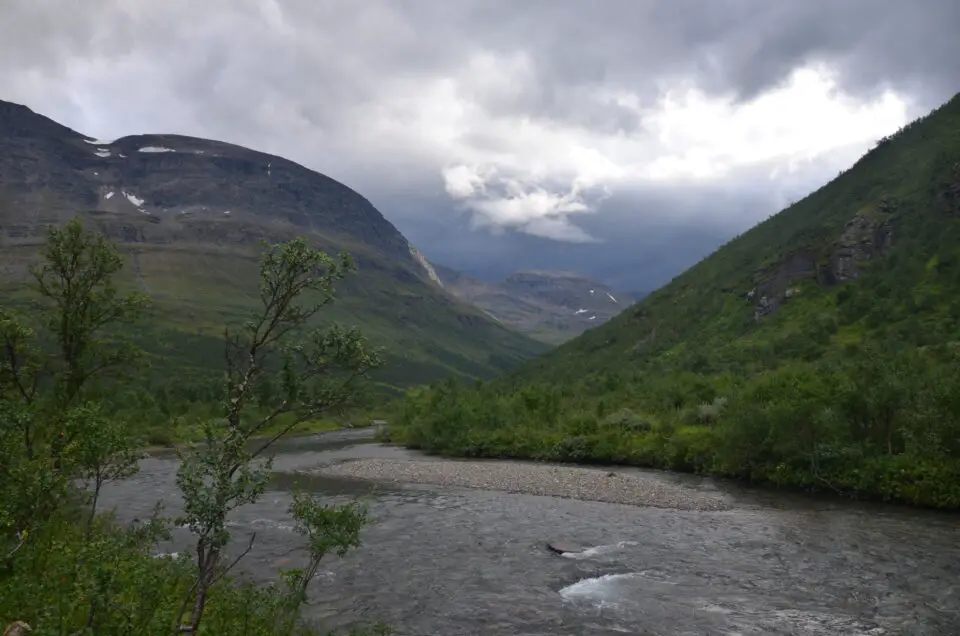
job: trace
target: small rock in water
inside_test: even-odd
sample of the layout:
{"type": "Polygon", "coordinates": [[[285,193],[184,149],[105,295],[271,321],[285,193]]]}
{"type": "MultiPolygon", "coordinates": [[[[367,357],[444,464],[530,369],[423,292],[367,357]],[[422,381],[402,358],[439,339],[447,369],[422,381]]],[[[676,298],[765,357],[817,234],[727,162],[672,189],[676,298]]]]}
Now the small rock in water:
{"type": "Polygon", "coordinates": [[[572,553],[578,553],[583,551],[582,547],[572,543],[564,541],[549,541],[547,544],[548,549],[557,554],[572,553]]]}

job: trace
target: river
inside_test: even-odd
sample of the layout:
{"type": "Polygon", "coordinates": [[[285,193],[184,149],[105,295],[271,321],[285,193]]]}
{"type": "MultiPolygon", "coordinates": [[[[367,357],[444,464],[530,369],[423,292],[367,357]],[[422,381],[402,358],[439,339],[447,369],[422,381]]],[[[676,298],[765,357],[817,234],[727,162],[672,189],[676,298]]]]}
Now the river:
{"type": "MultiPolygon", "coordinates": [[[[250,533],[257,532],[255,547],[242,562],[243,574],[270,581],[279,567],[298,567],[304,555],[286,510],[294,485],[328,495],[333,502],[364,495],[373,521],[363,532],[363,545],[343,558],[326,561],[311,588],[307,614],[332,628],[383,620],[400,634],[446,636],[492,634],[531,636],[568,634],[743,635],[775,634],[850,635],[960,635],[960,515],[753,491],[708,479],[650,472],[730,501],[732,509],[715,512],[681,511],[436,486],[372,487],[369,483],[312,476],[301,473],[322,463],[362,457],[411,458],[413,452],[371,443],[365,430],[285,440],[278,448],[273,481],[262,501],[236,511],[230,522],[237,545],[245,546],[250,533]],[[547,540],[564,540],[590,547],[581,554],[560,556],[544,548],[547,540]]],[[[147,517],[157,501],[165,501],[167,514],[178,511],[175,483],[176,459],[169,453],[156,453],[144,460],[139,475],[106,487],[102,501],[124,520],[147,517]]],[[[178,529],[166,551],[184,550],[189,535],[178,529]]]]}

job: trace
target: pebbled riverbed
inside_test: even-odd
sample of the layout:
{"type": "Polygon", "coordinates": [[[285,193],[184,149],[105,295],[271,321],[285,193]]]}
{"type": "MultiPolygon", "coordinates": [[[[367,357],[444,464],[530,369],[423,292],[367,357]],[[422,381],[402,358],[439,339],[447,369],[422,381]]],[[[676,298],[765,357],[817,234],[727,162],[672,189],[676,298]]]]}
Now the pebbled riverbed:
{"type": "MultiPolygon", "coordinates": [[[[275,481],[261,502],[237,511],[230,523],[240,545],[256,531],[256,546],[243,562],[245,574],[271,581],[278,567],[297,567],[303,554],[285,511],[294,485],[328,494],[333,502],[364,494],[374,522],[364,531],[364,546],[343,559],[326,562],[312,586],[308,613],[334,627],[384,620],[400,634],[444,636],[494,634],[526,636],[566,634],[749,635],[771,634],[852,635],[960,635],[960,515],[755,492],[699,478],[646,471],[617,471],[725,502],[721,510],[681,510],[427,484],[407,484],[400,478],[372,482],[315,473],[317,467],[352,460],[371,460],[381,467],[421,458],[407,451],[365,442],[366,431],[349,431],[285,441],[275,462],[275,481]],[[548,539],[585,546],[580,554],[556,555],[545,548],[548,539]]],[[[124,519],[145,518],[159,499],[172,514],[179,506],[174,483],[176,460],[160,452],[143,461],[141,473],[125,482],[108,486],[102,501],[124,519]]],[[[183,550],[188,533],[179,530],[167,550],[183,550]]]]}

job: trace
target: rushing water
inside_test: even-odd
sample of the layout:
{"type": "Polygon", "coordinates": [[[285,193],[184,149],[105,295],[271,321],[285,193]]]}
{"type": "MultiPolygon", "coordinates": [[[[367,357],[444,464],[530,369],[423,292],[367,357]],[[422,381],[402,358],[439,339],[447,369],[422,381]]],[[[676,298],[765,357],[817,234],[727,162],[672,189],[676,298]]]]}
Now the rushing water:
{"type": "MultiPolygon", "coordinates": [[[[299,473],[318,464],[359,457],[411,457],[407,451],[361,442],[362,432],[343,433],[291,440],[279,448],[273,485],[260,502],[237,511],[230,522],[237,543],[245,545],[251,532],[257,532],[255,547],[242,563],[246,573],[261,580],[273,579],[279,567],[296,567],[305,555],[286,511],[293,486],[327,494],[333,502],[364,495],[369,503],[373,523],[364,530],[362,547],[342,559],[326,561],[312,586],[308,614],[333,627],[384,620],[400,634],[468,635],[645,634],[669,635],[758,634],[877,635],[960,634],[960,516],[752,492],[706,480],[650,473],[729,499],[734,508],[720,512],[689,512],[473,490],[417,486],[375,489],[363,482],[316,477],[299,473]],[[558,556],[544,548],[551,538],[592,547],[579,554],[558,556]]],[[[160,454],[144,460],[141,472],[131,480],[109,486],[102,501],[124,519],[145,518],[158,500],[166,501],[168,514],[176,511],[175,458],[160,454]]],[[[185,549],[186,531],[178,531],[169,550],[185,549]]]]}

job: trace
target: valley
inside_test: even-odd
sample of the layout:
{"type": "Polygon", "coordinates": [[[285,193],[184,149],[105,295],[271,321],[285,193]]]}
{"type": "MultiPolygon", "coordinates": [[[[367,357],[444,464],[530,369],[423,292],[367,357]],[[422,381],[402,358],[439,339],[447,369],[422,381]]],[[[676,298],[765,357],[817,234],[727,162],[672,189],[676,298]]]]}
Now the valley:
{"type": "MultiPolygon", "coordinates": [[[[0,556],[0,623],[9,635],[290,636],[676,634],[940,635],[958,633],[957,514],[960,502],[960,93],[877,143],[838,176],[744,232],[650,293],[627,293],[581,272],[496,261],[509,276],[489,281],[430,260],[431,245],[415,245],[360,192],[299,163],[231,143],[177,134],[140,134],[97,140],[17,103],[0,101],[0,556]]],[[[441,126],[430,152],[443,157],[442,186],[466,226],[527,234],[519,246],[600,255],[608,246],[567,217],[595,211],[629,227],[598,191],[594,208],[584,202],[591,186],[639,168],[620,144],[655,133],[649,119],[639,133],[621,112],[611,142],[585,150],[527,118],[510,129],[527,147],[542,133],[540,154],[525,155],[469,124],[441,126]],[[548,191],[547,159],[561,149],[582,161],[565,194],[548,191]],[[466,139],[499,154],[499,166],[451,150],[466,139]]],[[[531,99],[545,109],[553,92],[515,94],[500,73],[478,73],[498,87],[490,104],[531,99]]],[[[653,192],[682,161],[664,152],[643,174],[653,192]]],[[[618,211],[680,220],[680,213],[654,197],[618,211]]],[[[290,108],[289,119],[318,128],[316,110],[290,108]]],[[[416,111],[403,100],[383,109],[404,122],[416,111]]],[[[458,84],[446,77],[429,99],[440,103],[458,84]]],[[[461,94],[445,111],[475,114],[461,94]]],[[[574,127],[578,140],[595,113],[583,111],[574,127]]],[[[366,110],[372,138],[386,133],[366,110]]],[[[684,128],[665,125],[660,143],[684,128]]],[[[722,206],[707,196],[703,217],[722,206]]],[[[424,125],[406,140],[430,137],[424,125]]]]}
{"type": "Polygon", "coordinates": [[[635,465],[730,477],[795,489],[897,501],[948,509],[960,508],[960,427],[956,415],[960,381],[960,95],[889,137],[830,183],[736,238],[624,312],[476,390],[449,382],[409,393],[391,431],[392,440],[410,447],[447,455],[635,465]]]}

